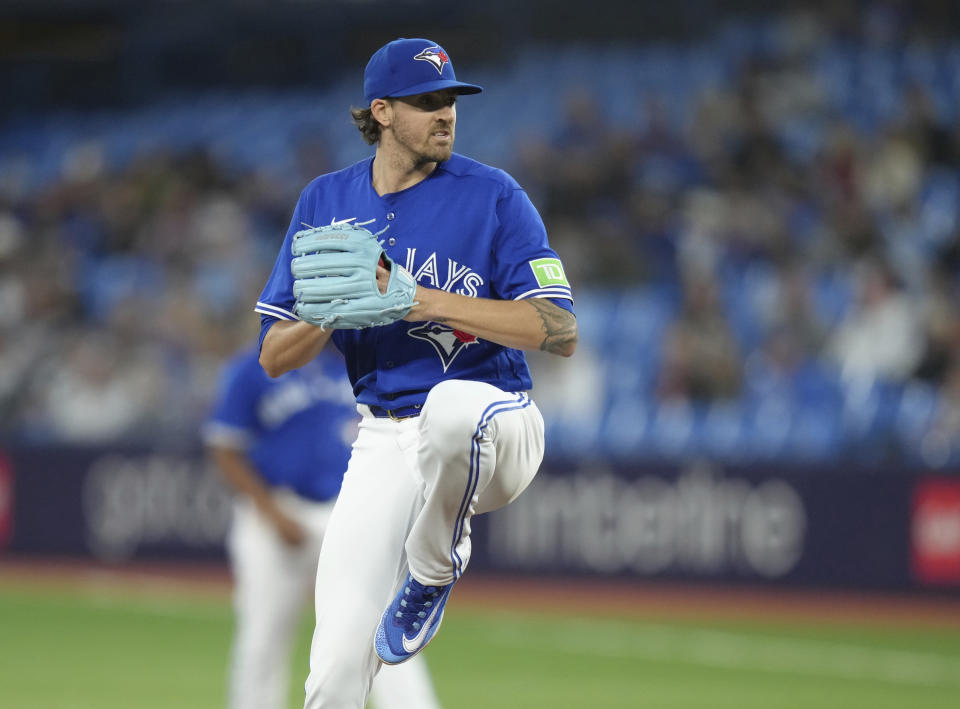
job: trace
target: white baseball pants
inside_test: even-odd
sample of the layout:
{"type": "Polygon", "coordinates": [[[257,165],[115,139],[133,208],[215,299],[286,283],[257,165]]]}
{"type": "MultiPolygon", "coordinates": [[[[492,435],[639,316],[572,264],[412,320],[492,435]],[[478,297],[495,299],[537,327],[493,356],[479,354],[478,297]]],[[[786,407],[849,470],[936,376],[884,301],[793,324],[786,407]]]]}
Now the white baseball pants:
{"type": "MultiPolygon", "coordinates": [[[[258,512],[249,500],[238,497],[227,546],[234,578],[234,603],[236,624],[232,647],[228,688],[228,706],[232,709],[285,709],[288,705],[292,647],[310,592],[316,582],[316,569],[322,541],[334,502],[313,502],[284,490],[276,490],[275,498],[285,511],[307,530],[307,540],[300,547],[291,547],[283,542],[272,526],[258,512]]],[[[375,709],[405,709],[412,706],[434,709],[437,705],[425,662],[410,662],[379,674],[371,694],[375,709]]]]}
{"type": "MultiPolygon", "coordinates": [[[[470,561],[470,517],[508,505],[530,484],[538,469],[544,453],[543,420],[535,404],[525,393],[508,393],[484,383],[448,379],[432,389],[419,417],[397,421],[373,417],[365,406],[358,407],[363,416],[341,492],[331,517],[319,562],[315,599],[317,623],[312,643],[305,709],[362,709],[380,663],[373,650],[374,635],[382,613],[406,577],[408,569],[421,583],[446,584],[458,578],[470,561]]],[[[410,704],[408,709],[421,709],[428,705],[410,704]]]]}

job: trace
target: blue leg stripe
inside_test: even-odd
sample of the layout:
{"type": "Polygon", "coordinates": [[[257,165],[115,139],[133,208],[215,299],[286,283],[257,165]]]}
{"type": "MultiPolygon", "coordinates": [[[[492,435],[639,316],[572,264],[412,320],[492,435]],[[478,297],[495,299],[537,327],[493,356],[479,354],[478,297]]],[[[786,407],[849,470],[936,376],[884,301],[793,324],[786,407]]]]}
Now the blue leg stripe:
{"type": "Polygon", "coordinates": [[[471,446],[467,486],[458,511],[457,523],[455,527],[451,548],[451,558],[454,568],[455,580],[462,575],[463,562],[456,549],[463,535],[469,503],[475,493],[479,478],[480,442],[487,426],[494,416],[504,412],[522,409],[530,405],[531,401],[525,393],[521,393],[511,400],[494,402],[487,407],[482,414],[472,439],[471,446]]]}

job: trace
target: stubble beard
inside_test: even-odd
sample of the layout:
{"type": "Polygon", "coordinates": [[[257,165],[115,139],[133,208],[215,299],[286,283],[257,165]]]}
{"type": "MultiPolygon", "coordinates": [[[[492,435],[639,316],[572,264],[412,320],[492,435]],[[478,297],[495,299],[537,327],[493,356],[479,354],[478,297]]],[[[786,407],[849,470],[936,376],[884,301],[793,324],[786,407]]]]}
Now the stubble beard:
{"type": "Polygon", "coordinates": [[[432,163],[438,163],[448,160],[452,155],[455,136],[454,125],[439,126],[450,133],[450,141],[446,145],[434,146],[429,144],[433,132],[437,129],[437,125],[430,130],[430,137],[419,146],[415,147],[411,135],[402,129],[395,132],[395,141],[411,156],[414,168],[419,168],[432,163]]]}
{"type": "Polygon", "coordinates": [[[416,156],[415,161],[416,165],[420,167],[430,163],[438,163],[448,160],[452,154],[452,143],[445,147],[439,147],[423,152],[416,156]]]}

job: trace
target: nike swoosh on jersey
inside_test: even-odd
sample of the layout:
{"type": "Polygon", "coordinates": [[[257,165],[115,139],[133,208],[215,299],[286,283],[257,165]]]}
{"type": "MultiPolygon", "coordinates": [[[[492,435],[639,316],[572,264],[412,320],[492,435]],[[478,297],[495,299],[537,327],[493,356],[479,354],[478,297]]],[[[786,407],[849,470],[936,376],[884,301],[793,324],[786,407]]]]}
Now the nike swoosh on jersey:
{"type": "Polygon", "coordinates": [[[416,652],[422,645],[425,637],[431,627],[440,608],[439,602],[434,608],[432,612],[428,617],[417,635],[408,640],[405,634],[402,635],[402,645],[407,652],[416,652]]]}
{"type": "Polygon", "coordinates": [[[355,222],[353,225],[356,226],[364,226],[375,223],[377,219],[369,219],[365,221],[356,221],[357,219],[355,216],[350,218],[339,219],[333,218],[330,225],[333,226],[348,224],[355,222]]]}

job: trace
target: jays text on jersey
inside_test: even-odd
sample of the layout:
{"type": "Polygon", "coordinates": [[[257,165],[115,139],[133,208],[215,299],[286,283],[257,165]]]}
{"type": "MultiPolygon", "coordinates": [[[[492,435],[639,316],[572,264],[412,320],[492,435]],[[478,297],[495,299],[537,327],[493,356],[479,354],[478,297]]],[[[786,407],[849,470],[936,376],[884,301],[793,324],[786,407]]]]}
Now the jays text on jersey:
{"type": "MultiPolygon", "coordinates": [[[[296,320],[290,268],[292,236],[301,229],[339,222],[351,222],[378,233],[390,258],[407,269],[421,285],[469,296],[509,300],[546,297],[572,313],[572,294],[560,260],[549,245],[542,220],[523,189],[506,173],[455,153],[424,180],[403,191],[379,196],[371,185],[372,157],[314,180],[302,192],[274,268],[255,309],[261,316],[261,342],[269,326],[278,319],[296,320]]],[[[348,372],[358,403],[393,409],[422,404],[429,390],[441,380],[457,378],[489,383],[505,391],[525,391],[533,386],[523,352],[487,341],[439,323],[399,321],[388,326],[334,332],[332,340],[345,356],[348,372]]]]}

